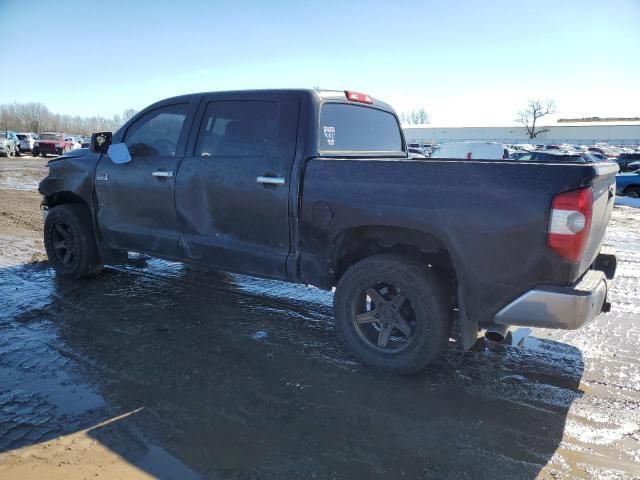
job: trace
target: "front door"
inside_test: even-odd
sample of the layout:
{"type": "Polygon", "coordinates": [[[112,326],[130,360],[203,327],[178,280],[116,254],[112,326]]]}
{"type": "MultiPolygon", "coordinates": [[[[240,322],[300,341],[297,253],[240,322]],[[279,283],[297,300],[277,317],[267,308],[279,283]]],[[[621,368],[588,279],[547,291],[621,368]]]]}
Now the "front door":
{"type": "Polygon", "coordinates": [[[97,201],[97,222],[104,241],[112,248],[145,252],[171,258],[179,258],[179,230],[177,225],[174,199],[176,174],[185,149],[190,125],[195,108],[192,102],[183,102],[159,107],[143,114],[128,127],[122,140],[128,147],[132,161],[122,164],[116,164],[105,154],[98,163],[95,174],[95,186],[97,201]]]}
{"type": "Polygon", "coordinates": [[[232,94],[213,95],[203,98],[195,126],[199,133],[191,141],[188,152],[181,164],[176,183],[176,212],[183,235],[182,243],[189,258],[224,269],[274,278],[286,278],[286,261],[289,250],[289,213],[290,177],[295,154],[299,103],[296,97],[285,95],[268,95],[232,94]]]}

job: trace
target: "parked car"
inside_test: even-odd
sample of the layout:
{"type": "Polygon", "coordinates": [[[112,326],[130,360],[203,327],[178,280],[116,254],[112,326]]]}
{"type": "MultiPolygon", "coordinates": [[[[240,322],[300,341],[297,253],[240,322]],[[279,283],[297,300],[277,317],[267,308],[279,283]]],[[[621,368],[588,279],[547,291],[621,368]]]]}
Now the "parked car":
{"type": "Polygon", "coordinates": [[[453,142],[441,145],[437,150],[432,153],[430,158],[449,159],[465,159],[469,160],[476,159],[483,159],[487,160],[494,159],[509,159],[509,153],[503,144],[492,142],[453,142]]]}
{"type": "Polygon", "coordinates": [[[408,147],[408,153],[411,158],[428,158],[428,157],[424,152],[422,149],[416,148],[408,147]]]}
{"type": "Polygon", "coordinates": [[[616,160],[622,172],[633,170],[633,167],[629,167],[635,162],[640,162],[640,153],[621,153],[616,160]]]}
{"type": "Polygon", "coordinates": [[[71,136],[66,138],[65,137],[65,141],[69,146],[69,150],[72,150],[81,148],[81,139],[78,137],[71,136]]]}
{"type": "Polygon", "coordinates": [[[65,134],[60,132],[45,132],[40,134],[38,139],[34,144],[34,148],[35,150],[34,155],[41,155],[45,157],[50,154],[53,155],[62,155],[71,149],[71,144],[65,140],[67,138],[65,134]]]}
{"type": "Polygon", "coordinates": [[[434,151],[434,147],[436,147],[432,144],[418,143],[408,143],[408,148],[413,149],[415,149],[419,150],[421,154],[427,157],[429,157],[432,152],[434,151]]]}
{"type": "Polygon", "coordinates": [[[26,152],[33,153],[34,144],[38,137],[37,134],[29,132],[21,132],[17,134],[19,140],[19,144],[20,152],[22,153],[26,152]]]}
{"type": "Polygon", "coordinates": [[[19,143],[19,139],[16,134],[12,131],[5,130],[0,132],[0,155],[4,156],[9,157],[13,155],[20,155],[19,143]]]}
{"type": "Polygon", "coordinates": [[[608,161],[608,157],[605,155],[601,153],[594,151],[588,151],[586,153],[602,162],[604,162],[608,161]]]}
{"type": "Polygon", "coordinates": [[[609,148],[602,145],[598,145],[600,146],[592,146],[588,147],[588,151],[590,152],[594,152],[602,155],[606,157],[613,157],[617,155],[609,148]]]}
{"type": "Polygon", "coordinates": [[[536,149],[537,148],[533,145],[529,144],[514,144],[512,146],[514,150],[518,150],[527,152],[530,151],[535,151],[536,149]]]}
{"type": "Polygon", "coordinates": [[[524,150],[520,150],[511,148],[507,148],[507,149],[509,156],[510,159],[514,159],[523,154],[528,153],[528,151],[524,150]]]}
{"type": "Polygon", "coordinates": [[[82,139],[81,148],[89,148],[90,146],[91,139],[89,138],[84,138],[82,139]]]}
{"type": "Polygon", "coordinates": [[[560,163],[596,163],[600,161],[589,153],[571,153],[558,150],[553,150],[549,151],[537,151],[524,153],[514,157],[514,160],[522,162],[560,163]]]}
{"type": "Polygon", "coordinates": [[[91,150],[75,150],[49,162],[49,174],[39,185],[45,215],[44,242],[52,266],[61,277],[80,278],[96,274],[102,265],[127,262],[127,250],[257,276],[307,284],[330,290],[335,287],[334,308],[338,335],[358,358],[370,365],[401,373],[418,371],[438,357],[448,343],[455,315],[462,347],[469,349],[476,341],[478,329],[487,329],[493,339],[503,338],[509,325],[576,329],[609,308],[607,279],[615,273],[615,254],[600,251],[613,205],[616,165],[579,163],[549,164],[507,161],[438,161],[409,158],[398,117],[388,105],[362,93],[303,90],[266,90],[194,94],[166,99],[143,109],[111,136],[110,132],[95,133],[91,150]]]}
{"type": "Polygon", "coordinates": [[[619,173],[616,177],[616,190],[619,195],[624,195],[633,198],[640,198],[640,170],[636,170],[635,172],[619,173]]]}
{"type": "Polygon", "coordinates": [[[628,164],[627,165],[627,171],[635,171],[639,169],[640,169],[640,161],[635,161],[628,164]]]}

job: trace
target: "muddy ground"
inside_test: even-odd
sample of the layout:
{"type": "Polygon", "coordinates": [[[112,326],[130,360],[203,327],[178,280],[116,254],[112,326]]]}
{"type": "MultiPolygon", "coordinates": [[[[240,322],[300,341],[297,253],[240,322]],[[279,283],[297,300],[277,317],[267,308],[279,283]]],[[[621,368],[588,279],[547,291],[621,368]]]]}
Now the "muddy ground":
{"type": "Polygon", "coordinates": [[[366,479],[491,479],[578,478],[609,479],[640,479],[640,210],[616,206],[606,241],[618,248],[619,269],[611,295],[613,311],[574,333],[536,330],[523,347],[480,346],[466,354],[454,348],[424,372],[408,379],[361,368],[335,340],[331,311],[331,294],[307,287],[197,269],[134,255],[127,266],[106,269],[100,277],[79,283],[56,278],[41,254],[39,198],[31,189],[45,170],[41,159],[0,160],[0,478],[75,478],[366,479]]]}

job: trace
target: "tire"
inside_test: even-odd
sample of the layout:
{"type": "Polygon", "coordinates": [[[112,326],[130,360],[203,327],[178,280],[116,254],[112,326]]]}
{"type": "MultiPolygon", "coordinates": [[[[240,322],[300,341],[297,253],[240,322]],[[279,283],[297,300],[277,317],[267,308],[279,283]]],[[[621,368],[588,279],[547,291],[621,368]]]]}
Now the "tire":
{"type": "Polygon", "coordinates": [[[21,151],[18,145],[17,147],[16,145],[15,150],[15,155],[16,157],[20,157],[21,155],[21,151]]]}
{"type": "Polygon", "coordinates": [[[396,373],[407,374],[419,371],[438,358],[447,345],[452,326],[452,311],[440,280],[433,272],[405,257],[393,254],[379,254],[362,260],[348,269],[338,283],[334,297],[334,309],[337,333],[341,341],[365,364],[396,373]]]}
{"type": "Polygon", "coordinates": [[[77,279],[93,275],[99,272],[102,267],[98,253],[89,210],[86,206],[76,204],[58,205],[50,210],[46,218],[44,226],[44,244],[50,262],[59,276],[77,279]]]}
{"type": "Polygon", "coordinates": [[[640,198],[640,187],[634,186],[630,187],[629,187],[624,190],[624,195],[629,197],[632,198],[640,198]]]}

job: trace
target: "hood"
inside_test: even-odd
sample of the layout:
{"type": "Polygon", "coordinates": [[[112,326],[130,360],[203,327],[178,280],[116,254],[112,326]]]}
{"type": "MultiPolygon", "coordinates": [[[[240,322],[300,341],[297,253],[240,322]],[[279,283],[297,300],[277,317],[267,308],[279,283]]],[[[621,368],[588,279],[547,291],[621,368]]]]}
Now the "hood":
{"type": "Polygon", "coordinates": [[[73,159],[80,158],[86,156],[93,156],[97,155],[93,153],[87,148],[81,148],[79,149],[72,150],[48,162],[49,163],[61,160],[68,159],[73,159]]]}

